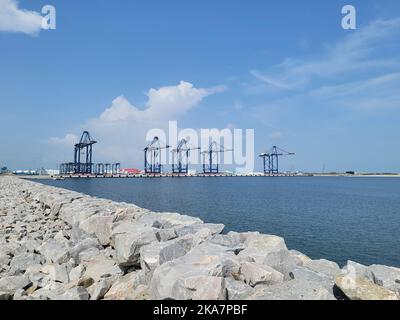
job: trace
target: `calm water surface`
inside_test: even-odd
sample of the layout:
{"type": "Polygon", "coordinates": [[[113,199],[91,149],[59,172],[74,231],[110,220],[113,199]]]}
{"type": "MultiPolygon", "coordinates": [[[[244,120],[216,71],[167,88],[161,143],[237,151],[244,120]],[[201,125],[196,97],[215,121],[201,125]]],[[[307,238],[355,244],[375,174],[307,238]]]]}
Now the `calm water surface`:
{"type": "Polygon", "coordinates": [[[63,181],[41,180],[46,184],[65,188],[95,196],[119,201],[130,202],[155,211],[170,211],[199,217],[205,222],[224,223],[227,231],[257,231],[284,237],[289,248],[299,250],[313,258],[324,258],[335,261],[342,265],[350,259],[367,265],[377,263],[400,267],[400,179],[396,178],[303,177],[289,178],[261,178],[173,178],[151,179],[68,179],[63,181]]]}

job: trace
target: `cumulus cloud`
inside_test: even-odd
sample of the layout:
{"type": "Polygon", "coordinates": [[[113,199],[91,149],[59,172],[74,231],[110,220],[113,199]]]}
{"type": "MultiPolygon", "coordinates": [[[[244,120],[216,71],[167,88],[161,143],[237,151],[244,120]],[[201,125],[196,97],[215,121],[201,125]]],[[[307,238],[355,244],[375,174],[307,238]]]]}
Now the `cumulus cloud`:
{"type": "Polygon", "coordinates": [[[54,137],[49,139],[49,143],[54,145],[63,146],[70,146],[80,141],[77,135],[70,133],[69,133],[64,136],[66,137],[60,138],[54,137]]]}
{"type": "Polygon", "coordinates": [[[151,88],[147,93],[148,99],[145,109],[141,110],[133,105],[123,96],[119,96],[112,102],[112,106],[104,111],[100,116],[100,120],[108,122],[123,121],[129,119],[135,119],[145,121],[152,121],[169,119],[183,114],[202,101],[206,97],[216,93],[221,92],[226,88],[219,86],[207,89],[201,88],[196,88],[190,83],[182,81],[178,85],[162,87],[158,89],[151,88]]]}
{"type": "Polygon", "coordinates": [[[18,8],[18,2],[15,0],[0,0],[0,31],[11,32],[18,33],[19,32],[32,35],[36,34],[40,31],[42,23],[42,17],[38,12],[25,10],[18,8]]]}
{"type": "Polygon", "coordinates": [[[111,122],[124,121],[130,118],[138,118],[136,119],[142,118],[143,112],[134,106],[123,96],[119,96],[112,101],[112,105],[108,108],[100,115],[99,120],[103,122],[111,122]]]}
{"type": "Polygon", "coordinates": [[[154,116],[158,113],[172,115],[184,113],[197,104],[203,99],[208,96],[225,90],[225,86],[220,86],[208,89],[200,88],[201,89],[194,88],[192,84],[187,82],[181,81],[178,86],[174,86],[164,87],[157,90],[155,89],[150,89],[148,96],[147,110],[150,116],[154,116]]]}
{"type": "Polygon", "coordinates": [[[56,164],[58,165],[63,162],[68,162],[73,161],[73,148],[76,143],[79,142],[80,137],[78,135],[71,133],[67,133],[64,137],[60,138],[57,137],[53,137],[44,142],[46,146],[47,153],[45,153],[43,158],[42,163],[46,163],[52,166],[56,164]]]}
{"type": "MultiPolygon", "coordinates": [[[[225,90],[225,86],[220,86],[209,88],[196,88],[190,82],[181,81],[178,85],[172,86],[167,86],[156,89],[150,89],[147,94],[148,99],[143,107],[138,107],[133,104],[124,96],[120,96],[114,99],[109,107],[104,110],[98,117],[89,120],[82,126],[84,130],[89,130],[93,138],[99,142],[95,147],[95,162],[122,162],[122,166],[142,166],[143,150],[147,143],[145,139],[148,131],[152,129],[160,129],[167,132],[169,120],[177,120],[199,104],[205,98],[211,95],[221,92],[225,90]]],[[[77,135],[68,134],[62,139],[54,138],[50,139],[50,143],[61,145],[68,144],[72,150],[73,142],[77,140],[77,135]]],[[[164,144],[168,141],[162,141],[164,144]]]]}

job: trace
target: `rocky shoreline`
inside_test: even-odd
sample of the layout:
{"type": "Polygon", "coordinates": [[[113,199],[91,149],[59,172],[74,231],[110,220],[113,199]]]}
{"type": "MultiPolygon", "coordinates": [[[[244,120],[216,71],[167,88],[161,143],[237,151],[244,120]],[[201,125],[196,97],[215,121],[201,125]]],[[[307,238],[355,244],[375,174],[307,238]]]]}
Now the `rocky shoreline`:
{"type": "Polygon", "coordinates": [[[400,269],[381,265],[366,266],[350,261],[341,269],[336,263],[325,260],[313,260],[295,250],[289,250],[281,237],[254,232],[222,234],[224,225],[203,223],[200,219],[174,213],[156,213],[131,204],[119,203],[12,177],[0,176],[0,300],[144,300],[148,299],[239,300],[249,299],[266,300],[328,300],[343,299],[366,300],[400,300],[400,269]]]}

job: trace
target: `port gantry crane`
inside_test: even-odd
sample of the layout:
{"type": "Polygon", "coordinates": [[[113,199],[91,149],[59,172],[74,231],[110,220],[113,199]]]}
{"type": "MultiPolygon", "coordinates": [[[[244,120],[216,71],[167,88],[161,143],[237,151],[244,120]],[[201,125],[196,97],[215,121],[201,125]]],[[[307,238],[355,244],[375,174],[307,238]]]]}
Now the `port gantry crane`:
{"type": "Polygon", "coordinates": [[[84,131],[82,135],[79,143],[75,144],[74,161],[74,174],[91,174],[93,169],[92,154],[92,146],[98,142],[92,139],[88,131],[84,131]],[[85,156],[83,157],[84,162],[82,162],[81,156],[85,156]]]}
{"type": "Polygon", "coordinates": [[[171,151],[173,155],[172,174],[188,174],[189,155],[191,150],[200,150],[200,148],[198,147],[191,147],[186,139],[181,139],[178,144],[176,149],[171,150],[171,151]]]}
{"type": "Polygon", "coordinates": [[[114,174],[114,168],[116,173],[120,171],[120,163],[115,163],[111,164],[107,163],[101,163],[93,164],[93,145],[97,143],[97,141],[94,141],[88,131],[84,131],[78,143],[74,144],[74,162],[66,162],[60,164],[60,174],[66,174],[70,175],[75,174],[94,174],[99,175],[110,174],[114,174]]]}
{"type": "Polygon", "coordinates": [[[221,153],[233,151],[232,149],[224,149],[224,147],[219,145],[218,144],[217,142],[213,141],[209,146],[208,150],[201,152],[203,156],[203,173],[206,174],[218,174],[219,172],[219,154],[221,153]]]}
{"type": "Polygon", "coordinates": [[[112,172],[113,176],[115,174],[119,174],[121,170],[121,164],[119,163],[113,163],[112,166],[112,172]]]}
{"type": "Polygon", "coordinates": [[[73,162],[68,162],[66,163],[62,163],[60,166],[60,174],[73,174],[75,170],[74,167],[75,167],[75,163],[73,162]]]}
{"type": "Polygon", "coordinates": [[[104,163],[97,163],[95,166],[95,173],[99,175],[104,175],[105,171],[105,168],[104,163]]]}
{"type": "Polygon", "coordinates": [[[274,146],[266,153],[259,154],[262,159],[263,157],[264,174],[274,175],[275,174],[279,174],[279,157],[282,156],[286,156],[293,155],[296,153],[288,152],[276,146],[274,146]]]}
{"type": "Polygon", "coordinates": [[[161,174],[162,169],[161,160],[161,150],[170,148],[170,145],[162,146],[161,145],[158,137],[154,137],[153,141],[144,149],[144,163],[145,173],[148,174],[161,174]]]}

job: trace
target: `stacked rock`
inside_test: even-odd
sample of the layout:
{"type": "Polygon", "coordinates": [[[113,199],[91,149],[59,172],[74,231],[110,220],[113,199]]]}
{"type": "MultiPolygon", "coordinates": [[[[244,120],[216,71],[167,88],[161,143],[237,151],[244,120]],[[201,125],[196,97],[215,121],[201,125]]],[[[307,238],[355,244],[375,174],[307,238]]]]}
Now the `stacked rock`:
{"type": "Polygon", "coordinates": [[[199,219],[175,213],[153,212],[128,203],[119,203],[12,177],[0,176],[0,299],[31,300],[100,300],[188,299],[199,300],[207,299],[236,300],[250,299],[319,300],[350,299],[385,299],[398,300],[400,296],[400,269],[381,265],[365,266],[350,261],[342,270],[336,263],[325,260],[312,260],[300,252],[288,249],[283,238],[256,232],[222,234],[225,225],[205,223],[199,219]]]}

